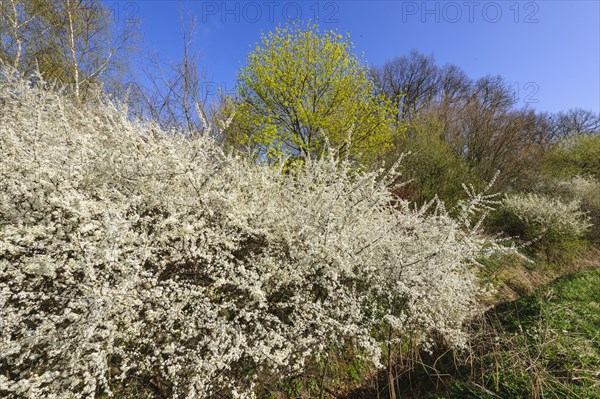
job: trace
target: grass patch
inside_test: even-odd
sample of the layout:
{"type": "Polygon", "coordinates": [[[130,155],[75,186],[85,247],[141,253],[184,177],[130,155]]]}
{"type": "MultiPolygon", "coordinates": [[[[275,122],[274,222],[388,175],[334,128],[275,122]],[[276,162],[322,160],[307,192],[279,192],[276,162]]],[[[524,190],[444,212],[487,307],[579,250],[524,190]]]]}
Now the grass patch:
{"type": "Polygon", "coordinates": [[[503,304],[487,314],[479,328],[473,349],[476,355],[473,367],[460,367],[462,377],[455,380],[447,392],[429,397],[439,398],[600,398],[600,270],[591,270],[563,278],[517,301],[503,304]]]}

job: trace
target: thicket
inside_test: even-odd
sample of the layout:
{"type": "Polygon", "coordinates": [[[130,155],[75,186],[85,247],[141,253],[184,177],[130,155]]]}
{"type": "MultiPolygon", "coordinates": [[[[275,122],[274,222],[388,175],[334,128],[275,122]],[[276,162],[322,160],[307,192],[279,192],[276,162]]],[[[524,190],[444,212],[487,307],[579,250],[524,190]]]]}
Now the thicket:
{"type": "Polygon", "coordinates": [[[385,181],[377,172],[355,172],[334,157],[307,162],[301,170],[289,173],[224,153],[209,139],[189,140],[186,136],[130,119],[126,107],[102,98],[77,107],[69,97],[6,73],[0,89],[0,131],[2,142],[0,295],[3,323],[0,344],[0,393],[30,397],[72,394],[79,398],[109,393],[132,398],[142,392],[181,397],[250,396],[265,375],[284,376],[301,371],[305,360],[323,357],[329,349],[352,343],[371,364],[380,365],[382,344],[373,332],[390,329],[385,339],[408,336],[423,349],[440,342],[464,346],[463,323],[481,311],[477,298],[481,289],[473,271],[478,259],[504,249],[478,232],[472,219],[489,198],[476,194],[462,203],[462,219],[450,218],[440,203],[418,208],[392,196],[385,181]]]}
{"type": "MultiPolygon", "coordinates": [[[[499,245],[498,235],[512,238],[532,261],[526,268],[539,269],[549,264],[566,271],[600,240],[600,116],[578,109],[551,115],[517,107],[511,88],[500,75],[472,79],[454,65],[441,66],[416,51],[371,69],[354,52],[349,38],[311,25],[290,25],[263,36],[240,73],[238,93],[210,106],[202,101],[199,61],[190,51],[195,25],[182,12],[184,56],[166,72],[158,58],[151,58],[145,77],[151,86],[125,84],[133,27],[118,31],[102,4],[68,1],[46,3],[11,0],[0,4],[0,62],[3,66],[0,82],[0,395],[11,397],[253,397],[322,397],[328,385],[366,382],[381,367],[384,375],[376,391],[395,397],[406,377],[429,378],[438,365],[437,350],[459,357],[478,344],[477,358],[466,358],[473,365],[497,368],[494,378],[476,384],[474,379],[457,380],[468,392],[501,393],[509,397],[570,391],[559,384],[567,361],[538,362],[528,349],[552,350],[571,361],[574,375],[595,362],[579,363],[536,334],[560,318],[545,314],[524,338],[509,337],[498,324],[483,337],[502,344],[501,359],[490,362],[499,347],[466,327],[485,310],[493,291],[486,286],[516,254],[514,249],[499,245]],[[413,374],[420,361],[427,374],[413,374]],[[513,256],[487,258],[508,252],[513,256]]],[[[552,326],[550,340],[586,349],[589,343],[565,337],[552,326]]],[[[501,325],[512,331],[520,319],[501,315],[501,325]]],[[[594,383],[581,392],[597,392],[594,383]]]]}
{"type": "Polygon", "coordinates": [[[576,199],[567,202],[544,195],[532,193],[518,193],[506,195],[494,216],[494,222],[504,233],[525,241],[530,255],[542,254],[548,263],[562,263],[566,261],[572,261],[585,244],[586,233],[590,227],[587,216],[581,209],[580,202],[576,199]]]}

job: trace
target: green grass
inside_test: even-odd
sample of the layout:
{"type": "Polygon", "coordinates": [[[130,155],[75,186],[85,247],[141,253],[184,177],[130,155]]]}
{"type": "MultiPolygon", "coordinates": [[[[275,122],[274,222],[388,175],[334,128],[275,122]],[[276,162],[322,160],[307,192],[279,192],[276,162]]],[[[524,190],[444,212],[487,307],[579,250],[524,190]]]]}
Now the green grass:
{"type": "Polygon", "coordinates": [[[591,270],[566,277],[517,301],[504,304],[489,313],[484,327],[480,327],[477,349],[485,353],[467,373],[463,367],[462,378],[456,379],[446,393],[432,396],[438,398],[581,398],[587,399],[600,398],[600,270],[591,270]]]}

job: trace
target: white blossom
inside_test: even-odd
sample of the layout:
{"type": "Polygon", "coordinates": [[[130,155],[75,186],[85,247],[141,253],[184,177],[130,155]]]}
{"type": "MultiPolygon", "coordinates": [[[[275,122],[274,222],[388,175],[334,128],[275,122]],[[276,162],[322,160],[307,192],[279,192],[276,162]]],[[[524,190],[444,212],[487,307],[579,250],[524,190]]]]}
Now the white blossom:
{"type": "MultiPolygon", "coordinates": [[[[469,218],[452,219],[444,210],[418,209],[394,198],[377,173],[355,173],[350,166],[333,158],[307,162],[304,168],[290,174],[223,153],[208,137],[193,140],[129,118],[126,108],[102,98],[78,108],[68,97],[6,77],[0,82],[0,175],[0,395],[39,398],[61,397],[86,398],[123,388],[132,381],[152,381],[172,397],[189,398],[215,397],[216,391],[231,397],[253,397],[257,376],[268,374],[283,376],[301,370],[308,356],[320,357],[331,344],[354,343],[373,363],[379,364],[381,344],[371,334],[377,327],[390,324],[400,336],[409,332],[427,345],[435,333],[454,345],[464,343],[463,322],[480,310],[477,304],[479,285],[472,268],[477,259],[500,249],[494,242],[467,228],[469,218]]],[[[471,214],[483,197],[474,196],[462,209],[471,214]]]]}
{"type": "Polygon", "coordinates": [[[507,195],[502,202],[502,207],[515,216],[523,222],[542,234],[546,231],[550,230],[558,234],[575,235],[582,235],[590,226],[588,218],[586,214],[580,210],[580,202],[576,199],[569,201],[564,201],[558,198],[553,198],[542,194],[532,193],[524,194],[523,193],[507,195]]]}

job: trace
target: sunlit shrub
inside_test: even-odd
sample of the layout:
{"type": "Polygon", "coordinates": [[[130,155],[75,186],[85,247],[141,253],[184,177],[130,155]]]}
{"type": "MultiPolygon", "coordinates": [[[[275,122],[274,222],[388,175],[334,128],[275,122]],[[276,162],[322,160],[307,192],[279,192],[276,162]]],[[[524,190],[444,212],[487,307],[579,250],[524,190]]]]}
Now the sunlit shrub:
{"type": "Polygon", "coordinates": [[[566,259],[580,249],[583,243],[583,237],[590,226],[587,215],[581,211],[578,200],[566,201],[535,193],[519,193],[507,195],[504,199],[494,219],[497,224],[508,234],[530,242],[532,248],[546,255],[548,260],[555,260],[566,259]]]}
{"type": "Polygon", "coordinates": [[[600,179],[600,135],[584,135],[572,137],[568,137],[557,143],[551,151],[547,155],[543,165],[543,171],[548,175],[564,178],[570,178],[577,175],[591,176],[596,179],[600,179]]]}
{"type": "MultiPolygon", "coordinates": [[[[443,209],[416,209],[404,201],[395,201],[378,173],[350,173],[350,167],[334,159],[307,162],[303,167],[284,172],[225,154],[208,139],[189,140],[176,132],[164,132],[151,123],[133,122],[125,109],[103,98],[77,107],[67,97],[6,75],[0,84],[0,195],[0,396],[41,397],[90,397],[111,393],[119,397],[251,397],[255,386],[265,375],[285,376],[301,371],[306,358],[319,356],[331,346],[353,344],[377,365],[380,345],[370,333],[383,325],[390,325],[401,334],[409,334],[427,346],[435,335],[456,346],[464,342],[462,323],[480,310],[476,302],[480,289],[472,269],[475,259],[500,250],[496,244],[465,225],[468,218],[451,219],[443,209]]],[[[469,215],[485,197],[473,195],[461,207],[469,215]]]]}
{"type": "Polygon", "coordinates": [[[470,169],[464,161],[454,154],[450,145],[442,139],[443,133],[443,128],[440,123],[433,118],[412,120],[408,130],[408,135],[398,144],[399,150],[410,154],[403,159],[401,166],[402,176],[411,180],[404,190],[410,190],[408,197],[419,204],[439,197],[450,208],[455,206],[464,196],[463,184],[468,183],[474,184],[479,186],[483,185],[481,180],[474,171],[470,169]]]}
{"type": "Polygon", "coordinates": [[[591,226],[588,232],[590,238],[593,242],[600,243],[600,181],[591,177],[576,176],[567,180],[559,180],[552,185],[555,193],[568,200],[574,200],[579,201],[581,209],[588,215],[591,226]]]}

